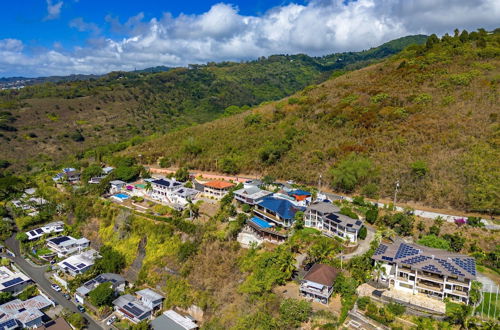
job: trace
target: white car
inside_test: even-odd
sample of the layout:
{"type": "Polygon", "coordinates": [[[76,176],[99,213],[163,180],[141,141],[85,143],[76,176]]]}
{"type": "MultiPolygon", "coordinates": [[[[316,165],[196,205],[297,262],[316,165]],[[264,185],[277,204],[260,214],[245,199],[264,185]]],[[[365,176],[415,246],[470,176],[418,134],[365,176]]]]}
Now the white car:
{"type": "Polygon", "coordinates": [[[117,318],[116,315],[111,316],[107,321],[106,324],[109,326],[116,321],[117,318]]]}
{"type": "Polygon", "coordinates": [[[56,292],[60,292],[63,290],[56,284],[52,284],[51,286],[53,290],[58,291],[56,292]]]}

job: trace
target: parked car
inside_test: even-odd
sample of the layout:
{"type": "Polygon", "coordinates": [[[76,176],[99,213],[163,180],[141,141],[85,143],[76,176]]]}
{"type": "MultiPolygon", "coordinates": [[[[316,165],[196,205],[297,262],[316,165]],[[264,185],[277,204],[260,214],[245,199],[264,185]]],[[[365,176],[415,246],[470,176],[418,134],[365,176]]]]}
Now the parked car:
{"type": "Polygon", "coordinates": [[[62,289],[56,284],[52,284],[51,286],[53,290],[55,290],[57,292],[61,292],[62,289]]]}
{"type": "Polygon", "coordinates": [[[51,260],[50,263],[52,265],[56,263],[56,260],[51,260]]]}
{"type": "Polygon", "coordinates": [[[71,296],[68,294],[63,294],[64,298],[68,300],[71,300],[71,296]]]}
{"type": "Polygon", "coordinates": [[[112,324],[116,321],[117,317],[118,316],[114,315],[112,316],[108,319],[106,323],[108,326],[112,324]]]}
{"type": "Polygon", "coordinates": [[[81,312],[84,313],[85,312],[85,308],[83,306],[79,305],[77,305],[77,309],[81,312]]]}

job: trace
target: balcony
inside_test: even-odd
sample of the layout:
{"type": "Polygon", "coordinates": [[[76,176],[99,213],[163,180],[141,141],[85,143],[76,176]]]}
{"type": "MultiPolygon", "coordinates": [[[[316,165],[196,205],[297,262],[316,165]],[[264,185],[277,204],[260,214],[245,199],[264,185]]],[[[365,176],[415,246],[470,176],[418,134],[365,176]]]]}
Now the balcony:
{"type": "Polygon", "coordinates": [[[266,212],[259,209],[254,209],[254,211],[255,213],[260,215],[263,217],[268,219],[273,222],[277,224],[279,224],[285,227],[287,227],[283,220],[280,219],[276,216],[266,212]]]}
{"type": "Polygon", "coordinates": [[[458,285],[469,288],[469,282],[460,281],[457,279],[450,278],[448,277],[446,281],[446,282],[454,285],[458,285]]]}
{"type": "Polygon", "coordinates": [[[322,290],[317,289],[306,285],[301,284],[300,287],[300,291],[315,295],[326,298],[329,298],[332,293],[332,289],[329,290],[326,288],[322,290]]]}
{"type": "Polygon", "coordinates": [[[417,282],[417,287],[420,288],[424,289],[429,290],[440,292],[442,292],[444,287],[436,285],[431,285],[427,283],[417,282]]]}
{"type": "Polygon", "coordinates": [[[444,282],[444,278],[440,276],[437,275],[425,274],[418,272],[418,275],[417,275],[419,279],[423,279],[429,281],[436,282],[440,284],[443,284],[444,282]]]}

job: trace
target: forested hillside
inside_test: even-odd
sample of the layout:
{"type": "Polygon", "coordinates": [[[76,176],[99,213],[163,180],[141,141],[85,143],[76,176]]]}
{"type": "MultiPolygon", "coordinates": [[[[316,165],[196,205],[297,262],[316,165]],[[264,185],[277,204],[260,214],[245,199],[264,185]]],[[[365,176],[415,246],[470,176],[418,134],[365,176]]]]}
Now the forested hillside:
{"type": "Polygon", "coordinates": [[[409,44],[425,42],[427,36],[409,36],[388,43],[373,49],[357,53],[345,53],[316,58],[303,55],[278,55],[243,63],[210,63],[206,65],[193,65],[188,68],[174,68],[165,72],[160,68],[137,72],[114,72],[97,79],[38,84],[21,89],[0,91],[0,160],[7,161],[16,170],[27,164],[33,167],[66,159],[68,155],[79,153],[93,147],[123,142],[137,136],[142,137],[212,120],[218,117],[234,114],[266,101],[275,100],[285,97],[311,84],[323,81],[330,76],[332,70],[345,70],[366,65],[383,57],[396,53],[409,44]]]}
{"type": "Polygon", "coordinates": [[[378,64],[331,79],[321,84],[311,86],[287,99],[259,107],[238,115],[171,133],[130,149],[126,153],[132,155],[142,154],[143,160],[153,163],[163,159],[162,164],[233,173],[259,173],[310,184],[316,183],[320,174],[332,189],[347,192],[358,192],[373,198],[393,196],[396,179],[401,183],[399,199],[421,203],[436,207],[448,207],[498,213],[500,202],[499,111],[498,88],[500,69],[500,32],[491,33],[481,30],[470,34],[466,31],[438,39],[435,35],[430,37],[425,45],[410,47],[402,53],[378,64]]]}

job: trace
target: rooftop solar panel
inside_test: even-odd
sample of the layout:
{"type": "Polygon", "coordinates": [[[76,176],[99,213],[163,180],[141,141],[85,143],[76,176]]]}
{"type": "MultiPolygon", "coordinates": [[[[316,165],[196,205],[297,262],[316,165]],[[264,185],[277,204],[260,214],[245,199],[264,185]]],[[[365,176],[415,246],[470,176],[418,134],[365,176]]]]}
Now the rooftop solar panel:
{"type": "Polygon", "coordinates": [[[1,284],[5,287],[9,287],[17,284],[20,283],[24,282],[20,277],[16,277],[18,278],[15,278],[11,280],[7,281],[1,284]]]}
{"type": "Polygon", "coordinates": [[[64,265],[71,269],[75,271],[78,269],[76,268],[72,265],[67,262],[63,262],[64,265]]]}
{"type": "Polygon", "coordinates": [[[81,269],[87,266],[85,265],[87,264],[81,263],[76,266],[80,269],[81,269]]]}
{"type": "Polygon", "coordinates": [[[144,313],[144,311],[139,308],[138,307],[133,305],[129,303],[128,304],[123,306],[124,308],[125,309],[131,313],[135,316],[138,317],[144,313]]]}
{"type": "Polygon", "coordinates": [[[34,231],[38,234],[44,233],[43,232],[43,230],[39,228],[34,231]]]}

